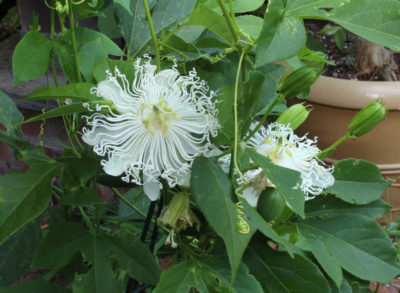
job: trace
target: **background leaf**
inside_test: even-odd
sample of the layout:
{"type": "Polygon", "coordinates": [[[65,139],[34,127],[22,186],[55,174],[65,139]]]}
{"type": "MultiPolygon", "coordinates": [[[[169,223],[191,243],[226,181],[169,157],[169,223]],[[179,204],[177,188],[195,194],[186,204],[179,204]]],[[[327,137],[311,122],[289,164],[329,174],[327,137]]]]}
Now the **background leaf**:
{"type": "Polygon", "coordinates": [[[19,229],[25,224],[33,219],[45,210],[49,202],[51,195],[51,179],[58,173],[59,165],[54,163],[37,166],[33,166],[31,170],[25,174],[9,174],[0,176],[0,244],[19,229]]]}
{"type": "Polygon", "coordinates": [[[323,217],[329,217],[346,214],[357,214],[372,218],[374,219],[380,217],[392,207],[380,199],[363,205],[350,204],[339,199],[334,197],[333,195],[328,195],[326,196],[318,196],[313,199],[306,202],[305,211],[306,215],[314,217],[318,216],[323,217]]]}
{"type": "Polygon", "coordinates": [[[85,243],[89,243],[90,239],[90,233],[81,225],[74,222],[65,222],[52,226],[42,241],[37,249],[32,265],[38,267],[54,269],[60,268],[68,264],[72,257],[77,252],[83,247],[85,243]]]}
{"type": "Polygon", "coordinates": [[[13,87],[23,82],[37,78],[43,75],[48,69],[50,57],[50,52],[52,48],[51,42],[43,35],[35,31],[29,31],[17,45],[14,51],[12,62],[12,66],[14,75],[14,80],[13,87]]]}
{"type": "Polygon", "coordinates": [[[40,87],[36,89],[26,98],[23,100],[37,100],[66,98],[79,100],[82,101],[91,101],[96,99],[96,95],[91,93],[91,89],[96,86],[91,83],[73,83],[65,85],[59,87],[53,88],[47,86],[45,87],[40,87]]]}
{"type": "Polygon", "coordinates": [[[188,25],[200,25],[205,27],[220,37],[224,40],[229,44],[233,42],[233,38],[224,17],[215,12],[203,4],[198,4],[195,9],[191,11],[189,19],[183,24],[188,25]]]}
{"type": "Polygon", "coordinates": [[[287,17],[284,15],[283,4],[282,0],[273,0],[269,1],[267,10],[264,17],[264,22],[256,50],[256,67],[262,66],[272,61],[284,59],[296,55],[304,45],[306,41],[306,32],[302,21],[295,17],[287,17]]]}
{"type": "MultiPolygon", "coordinates": [[[[151,51],[150,45],[151,37],[145,14],[144,6],[141,0],[135,0],[130,2],[130,8],[128,12],[126,3],[122,6],[120,2],[115,6],[115,11],[117,15],[121,32],[127,44],[128,55],[132,57],[141,55],[145,52],[150,52],[144,49],[148,46],[151,51]]],[[[196,2],[193,0],[188,0],[183,2],[178,0],[164,0],[154,7],[154,5],[156,1],[148,1],[150,11],[153,7],[152,16],[153,24],[156,34],[160,33],[164,29],[170,28],[179,23],[184,21],[188,17],[196,2]]]]}
{"type": "Polygon", "coordinates": [[[332,268],[328,267],[327,264],[332,265],[332,259],[336,259],[336,267],[339,265],[352,274],[362,279],[377,281],[383,283],[387,283],[400,273],[400,267],[396,260],[396,252],[389,238],[375,220],[367,217],[355,214],[343,214],[343,215],[324,217],[311,217],[298,223],[299,232],[309,245],[314,255],[330,276],[334,276],[332,268]]]}
{"type": "Polygon", "coordinates": [[[78,61],[80,65],[80,70],[86,81],[93,81],[92,75],[93,67],[99,63],[107,58],[108,54],[106,49],[102,47],[101,40],[98,38],[94,40],[87,42],[83,44],[78,53],[78,61]]]}
{"type": "Polygon", "coordinates": [[[8,130],[5,132],[1,129],[0,132],[7,136],[16,137],[21,137],[22,135],[19,124],[21,122],[25,119],[16,106],[13,100],[7,95],[4,92],[0,91],[0,123],[8,130]]]}
{"type": "Polygon", "coordinates": [[[337,162],[334,166],[333,176],[335,177],[335,183],[327,188],[326,190],[346,202],[360,204],[365,204],[379,199],[385,190],[392,182],[383,178],[379,169],[376,165],[363,160],[351,159],[348,159],[337,162]]]}
{"type": "Polygon", "coordinates": [[[0,287],[0,293],[54,293],[70,293],[72,292],[68,289],[58,286],[49,283],[41,279],[38,279],[31,282],[21,284],[17,286],[13,287],[0,287]]]}
{"type": "Polygon", "coordinates": [[[8,285],[16,280],[30,267],[34,254],[36,248],[42,238],[42,233],[40,227],[41,218],[39,217],[26,225],[0,245],[0,285],[8,285]]]}
{"type": "Polygon", "coordinates": [[[251,273],[255,275],[257,279],[261,284],[265,292],[276,293],[319,293],[324,292],[329,293],[330,289],[327,281],[316,265],[305,257],[298,255],[292,258],[284,252],[275,251],[270,248],[266,242],[261,239],[253,239],[245,255],[244,259],[249,268],[251,273]]]}

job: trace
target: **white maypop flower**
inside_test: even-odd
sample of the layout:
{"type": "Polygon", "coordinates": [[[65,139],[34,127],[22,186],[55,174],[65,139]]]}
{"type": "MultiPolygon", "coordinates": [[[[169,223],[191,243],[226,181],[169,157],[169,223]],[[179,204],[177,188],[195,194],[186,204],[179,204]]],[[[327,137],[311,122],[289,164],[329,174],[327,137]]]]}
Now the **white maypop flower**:
{"type": "Polygon", "coordinates": [[[195,70],[191,71],[188,76],[180,76],[175,67],[156,73],[156,66],[150,64],[150,59],[143,62],[139,59],[134,63],[135,71],[135,77],[131,87],[125,76],[115,69],[115,76],[108,72],[108,76],[106,80],[99,83],[93,90],[96,95],[114,103],[112,109],[107,106],[98,106],[96,110],[107,107],[109,113],[95,113],[87,118],[87,123],[92,129],[83,128],[83,140],[88,144],[94,146],[94,152],[101,156],[108,155],[101,162],[105,172],[110,175],[118,176],[124,173],[123,181],[144,185],[144,191],[151,200],[156,200],[159,196],[161,186],[159,178],[164,178],[171,188],[177,185],[187,185],[189,181],[191,164],[196,156],[207,153],[212,146],[209,136],[216,136],[219,126],[216,116],[217,112],[213,99],[215,92],[208,92],[206,82],[197,77],[195,70]]]}
{"type": "MultiPolygon", "coordinates": [[[[262,126],[248,142],[248,145],[254,148],[259,153],[267,157],[277,165],[300,172],[302,180],[301,189],[306,194],[306,199],[310,199],[319,194],[326,188],[334,184],[334,178],[332,174],[333,168],[326,168],[320,165],[321,161],[316,157],[320,151],[316,145],[316,139],[310,141],[306,136],[298,137],[289,126],[277,123],[272,123],[266,128],[262,126]]],[[[270,183],[261,168],[258,168],[247,172],[243,175],[251,185],[242,191],[243,195],[252,206],[256,206],[260,194],[270,183]]],[[[220,164],[226,169],[230,162],[230,154],[219,159],[220,164]]],[[[252,124],[249,131],[251,132],[257,124],[252,124]]],[[[237,183],[244,184],[243,180],[239,178],[237,183]]]]}
{"type": "MultiPolygon", "coordinates": [[[[299,137],[295,134],[290,126],[277,123],[272,123],[266,128],[262,126],[248,142],[249,145],[255,148],[257,152],[267,157],[277,165],[300,172],[302,180],[301,189],[305,194],[307,199],[313,198],[314,196],[319,194],[326,188],[334,184],[334,178],[332,174],[333,168],[326,168],[319,164],[322,162],[316,157],[320,151],[316,145],[316,139],[310,140],[306,136],[299,137]]],[[[255,187],[251,187],[244,191],[244,196],[256,203],[259,195],[259,189],[256,183],[255,187]],[[256,197],[255,193],[258,193],[256,197]]],[[[244,175],[250,180],[259,179],[261,170],[244,175]]],[[[252,125],[252,130],[256,125],[252,125]]]]}

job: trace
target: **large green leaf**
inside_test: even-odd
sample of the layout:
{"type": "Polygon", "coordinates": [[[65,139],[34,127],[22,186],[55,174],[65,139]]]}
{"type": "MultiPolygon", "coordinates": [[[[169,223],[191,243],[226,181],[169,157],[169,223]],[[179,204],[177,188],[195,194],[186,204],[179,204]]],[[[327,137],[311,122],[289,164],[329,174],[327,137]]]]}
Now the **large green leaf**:
{"type": "Polygon", "coordinates": [[[268,8],[265,14],[263,27],[258,41],[258,45],[256,51],[256,66],[262,66],[272,61],[287,58],[296,55],[304,45],[306,41],[306,32],[303,23],[297,17],[285,16],[284,12],[284,8],[282,0],[271,0],[268,4],[268,8]]]}
{"type": "Polygon", "coordinates": [[[289,16],[296,16],[300,17],[306,15],[311,15],[317,13],[319,8],[335,8],[342,4],[344,0],[287,0],[287,3],[285,7],[286,13],[289,16]]]}
{"type": "MultiPolygon", "coordinates": [[[[264,4],[264,0],[233,0],[233,9],[235,13],[244,13],[248,12],[253,11],[260,7],[264,4]]],[[[218,1],[212,0],[202,0],[202,4],[203,2],[208,7],[212,9],[220,14],[222,14],[222,12],[218,3],[218,1]]],[[[228,9],[229,12],[230,10],[229,0],[224,0],[227,9],[228,9]]]]}
{"type": "Polygon", "coordinates": [[[334,171],[333,175],[335,178],[335,183],[331,186],[327,188],[327,191],[333,194],[346,202],[360,204],[365,204],[379,199],[385,190],[392,182],[383,178],[378,167],[375,165],[366,161],[354,159],[347,159],[338,162],[334,166],[334,171]]]}
{"type": "Polygon", "coordinates": [[[185,261],[173,266],[165,271],[161,274],[161,278],[159,283],[154,290],[153,293],[185,293],[190,292],[191,288],[196,288],[197,292],[204,293],[209,292],[207,288],[207,282],[203,278],[202,273],[195,263],[191,261],[185,261]]]}
{"type": "Polygon", "coordinates": [[[253,15],[244,15],[236,17],[236,20],[240,28],[254,40],[258,39],[259,36],[261,32],[263,25],[263,19],[259,17],[257,17],[253,15]]]}
{"type": "Polygon", "coordinates": [[[341,215],[326,217],[312,217],[298,223],[298,230],[301,235],[309,245],[310,248],[316,258],[328,274],[336,281],[340,280],[338,270],[339,266],[356,276],[362,279],[376,281],[383,283],[387,283],[400,273],[400,267],[396,260],[396,251],[389,238],[375,220],[361,215],[353,214],[343,214],[341,215]]]}
{"type": "Polygon", "coordinates": [[[290,209],[299,215],[304,218],[304,208],[305,196],[300,187],[301,185],[301,177],[299,172],[276,165],[271,162],[268,158],[257,153],[256,151],[248,149],[246,151],[252,160],[263,169],[265,173],[267,178],[274,184],[279,192],[285,199],[290,209]]]}
{"type": "Polygon", "coordinates": [[[160,282],[154,290],[155,293],[183,293],[190,292],[190,288],[195,288],[197,292],[205,293],[212,292],[220,292],[245,293],[249,292],[256,293],[262,293],[263,291],[260,285],[254,277],[250,275],[247,267],[242,263],[240,265],[237,277],[232,286],[231,281],[231,272],[229,262],[222,251],[222,254],[212,255],[202,259],[182,262],[170,268],[162,273],[160,282]]]}
{"type": "MultiPolygon", "coordinates": [[[[127,8],[127,3],[120,3],[123,1],[118,1],[115,10],[118,19],[121,32],[126,42],[129,56],[138,56],[145,51],[145,48],[151,43],[151,36],[147,21],[143,4],[143,1],[139,0],[130,1],[129,11],[127,8]]],[[[188,17],[196,2],[193,0],[184,1],[184,2],[177,0],[165,0],[158,3],[154,8],[152,12],[152,17],[154,29],[157,34],[166,28],[169,28],[183,21],[188,17]]],[[[148,1],[149,8],[152,9],[156,1],[148,1]]]]}
{"type": "Polygon", "coordinates": [[[330,289],[327,281],[316,265],[305,257],[298,255],[293,258],[283,252],[276,251],[270,248],[266,242],[261,239],[256,239],[257,241],[253,240],[245,254],[244,260],[250,269],[250,271],[257,279],[261,284],[265,292],[274,293],[329,293],[330,289]]]}
{"type": "Polygon", "coordinates": [[[52,48],[51,42],[43,35],[36,31],[29,31],[17,45],[14,51],[12,62],[12,66],[14,75],[14,80],[13,87],[23,82],[37,78],[43,75],[48,68],[50,59],[50,52],[52,48]]]}
{"type": "MultiPolygon", "coordinates": [[[[121,33],[127,45],[127,50],[128,56],[131,56],[142,47],[146,43],[150,36],[150,33],[146,19],[145,11],[143,1],[137,0],[133,1],[115,1],[114,11],[117,17],[117,21],[120,28],[121,33]]],[[[156,1],[153,0],[148,1],[149,9],[152,9],[156,1]]]]}
{"type": "Polygon", "coordinates": [[[33,258],[35,250],[42,237],[42,233],[40,227],[40,216],[33,221],[29,223],[5,241],[0,247],[0,285],[9,285],[20,277],[29,267],[33,258]]]}
{"type": "Polygon", "coordinates": [[[91,89],[95,87],[95,85],[90,83],[73,83],[65,85],[59,87],[53,88],[47,86],[38,88],[31,92],[29,96],[23,100],[41,100],[58,99],[60,98],[65,99],[69,98],[70,99],[74,99],[82,101],[92,101],[96,99],[96,95],[91,93],[91,89]]]}
{"type": "Polygon", "coordinates": [[[104,16],[98,18],[97,24],[100,32],[106,35],[111,39],[114,39],[122,37],[121,32],[120,34],[119,28],[114,15],[114,6],[113,1],[110,1],[110,3],[101,9],[104,14],[104,16]]]}
{"type": "Polygon", "coordinates": [[[24,118],[20,111],[17,108],[13,100],[7,95],[4,92],[0,91],[0,122],[7,130],[5,133],[2,129],[0,131],[7,136],[18,137],[22,136],[20,128],[18,124],[24,120],[24,118]]]}
{"type": "MultiPolygon", "coordinates": [[[[76,27],[76,39],[79,46],[82,46],[90,42],[96,41],[96,40],[100,41],[99,46],[110,55],[119,56],[123,55],[123,51],[119,47],[119,46],[105,35],[99,32],[80,26],[76,27]]],[[[70,29],[63,34],[62,38],[66,39],[71,40],[71,34],[70,29]]]]}
{"type": "Polygon", "coordinates": [[[113,253],[115,258],[118,262],[120,267],[124,269],[129,274],[131,278],[147,284],[155,285],[159,281],[160,273],[159,266],[149,249],[138,239],[135,238],[127,234],[126,235],[116,236],[103,236],[103,239],[108,249],[113,253]]]}
{"type": "Polygon", "coordinates": [[[244,201],[243,204],[244,210],[245,212],[253,223],[257,226],[258,230],[267,237],[283,247],[291,256],[293,256],[296,249],[294,246],[285,239],[279,236],[279,234],[272,228],[270,224],[265,221],[262,217],[256,210],[256,209],[249,205],[248,201],[244,201]]]}
{"type": "Polygon", "coordinates": [[[49,283],[41,279],[37,279],[31,282],[25,283],[24,283],[14,287],[0,287],[0,293],[71,293],[71,290],[58,286],[49,283]]]}
{"type": "Polygon", "coordinates": [[[113,236],[104,235],[100,236],[91,235],[82,225],[72,222],[64,222],[51,229],[41,243],[37,250],[33,263],[34,266],[55,269],[65,266],[78,251],[82,251],[86,260],[92,264],[92,270],[86,275],[77,277],[75,282],[82,292],[107,292],[102,290],[111,289],[108,292],[118,292],[113,289],[119,287],[117,282],[113,277],[113,273],[111,267],[110,256],[113,255],[115,260],[119,263],[119,267],[123,268],[132,278],[141,282],[149,284],[157,284],[159,277],[159,267],[150,251],[138,240],[129,235],[113,236]],[[93,288],[90,288],[90,282],[93,282],[93,288]]]}
{"type": "Polygon", "coordinates": [[[357,205],[348,203],[336,198],[332,195],[327,196],[318,196],[313,199],[306,202],[305,209],[305,213],[307,217],[314,217],[318,216],[323,217],[329,217],[341,215],[349,213],[350,214],[357,214],[366,216],[374,219],[380,217],[392,207],[380,199],[369,203],[364,205],[357,205]]]}
{"type": "Polygon", "coordinates": [[[94,40],[83,44],[78,53],[78,61],[80,65],[80,70],[86,81],[93,81],[92,74],[94,66],[98,64],[102,61],[106,59],[108,55],[107,50],[103,47],[99,38],[94,40]]]}
{"type": "Polygon", "coordinates": [[[205,27],[220,37],[224,40],[229,44],[233,42],[233,38],[225,19],[225,18],[203,4],[199,4],[192,11],[189,18],[185,23],[185,25],[200,25],[205,27]]]}
{"type": "Polygon", "coordinates": [[[228,178],[216,163],[211,159],[203,157],[199,157],[194,160],[191,178],[191,183],[192,193],[197,204],[209,223],[220,237],[224,240],[231,265],[234,278],[238,268],[244,251],[247,247],[248,243],[255,231],[254,223],[248,222],[250,228],[248,234],[242,234],[237,231],[238,217],[237,206],[232,202],[232,187],[228,178]]]}
{"type": "Polygon", "coordinates": [[[44,211],[48,204],[51,196],[51,179],[58,173],[59,165],[54,163],[37,166],[33,166],[29,172],[24,174],[11,174],[0,176],[0,244],[24,225],[44,211]]]}
{"type": "Polygon", "coordinates": [[[215,254],[209,255],[204,259],[201,259],[199,262],[204,271],[212,273],[214,275],[214,279],[218,279],[218,283],[222,283],[226,287],[230,289],[232,293],[246,293],[250,292],[255,293],[261,293],[263,292],[262,288],[260,284],[253,275],[251,275],[248,268],[243,262],[240,264],[236,278],[233,284],[231,284],[231,272],[229,262],[225,254],[218,251],[216,251],[215,254]]]}
{"type": "Polygon", "coordinates": [[[261,67],[257,69],[263,72],[266,77],[263,83],[261,90],[260,97],[258,103],[256,107],[255,116],[262,115],[270,108],[274,101],[278,98],[277,89],[278,84],[282,76],[286,70],[286,68],[279,64],[266,64],[268,65],[261,67]]]}
{"type": "Polygon", "coordinates": [[[102,105],[109,104],[109,102],[105,100],[99,100],[95,101],[92,101],[92,103],[82,102],[73,103],[58,107],[54,109],[48,111],[44,113],[30,118],[24,121],[23,123],[28,123],[40,120],[44,120],[47,119],[61,116],[75,113],[90,112],[89,108],[90,106],[90,109],[94,109],[97,105],[102,105]]]}
{"type": "Polygon", "coordinates": [[[304,18],[319,18],[334,22],[342,26],[353,33],[361,36],[373,42],[379,43],[396,51],[400,51],[400,16],[398,12],[400,9],[400,3],[396,0],[385,0],[379,1],[379,6],[375,0],[366,0],[350,1],[344,2],[340,0],[325,1],[309,0],[304,1],[288,0],[287,15],[292,15],[304,18]],[[327,7],[335,8],[329,11],[318,9],[327,7]],[[305,2],[304,4],[299,2],[305,2]]]}
{"type": "Polygon", "coordinates": [[[64,222],[51,228],[42,241],[37,249],[33,262],[32,261],[33,266],[38,267],[56,269],[65,266],[71,259],[75,253],[79,251],[84,244],[90,243],[90,235],[86,229],[84,229],[82,225],[74,222],[64,222]]]}
{"type": "MultiPolygon", "coordinates": [[[[57,38],[53,40],[56,55],[59,57],[59,60],[64,73],[72,83],[78,81],[75,65],[75,59],[72,44],[71,33],[69,29],[67,31],[57,36],[57,38]]],[[[80,51],[82,46],[84,46],[89,43],[93,44],[93,42],[99,44],[99,48],[96,49],[100,52],[106,52],[111,55],[118,56],[124,55],[123,54],[122,50],[111,40],[105,35],[99,32],[80,26],[76,28],[76,39],[78,47],[78,52],[80,51]]],[[[92,46],[91,44],[86,46],[92,46]]],[[[84,51],[87,51],[87,47],[84,51]]],[[[84,64],[85,67],[88,64],[84,64]]],[[[88,62],[89,64],[93,62],[88,62]]],[[[85,70],[90,71],[85,68],[85,70]]],[[[82,56],[81,59],[82,62],[82,56]]]]}
{"type": "Polygon", "coordinates": [[[99,194],[92,189],[87,187],[77,186],[75,187],[69,188],[61,198],[60,203],[64,205],[77,206],[90,206],[94,204],[106,204],[106,202],[101,198],[99,194]]]}

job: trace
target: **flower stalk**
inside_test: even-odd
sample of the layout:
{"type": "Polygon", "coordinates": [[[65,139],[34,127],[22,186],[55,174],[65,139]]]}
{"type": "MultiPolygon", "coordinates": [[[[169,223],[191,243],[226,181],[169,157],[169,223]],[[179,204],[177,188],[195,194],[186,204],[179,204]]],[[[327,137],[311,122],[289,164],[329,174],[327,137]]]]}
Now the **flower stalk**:
{"type": "Polygon", "coordinates": [[[146,15],[148,22],[149,27],[152,38],[153,43],[155,52],[155,57],[157,69],[157,72],[161,71],[160,57],[160,53],[158,40],[155,32],[153,23],[150,11],[147,0],[143,0],[143,4],[145,9],[146,15]]]}

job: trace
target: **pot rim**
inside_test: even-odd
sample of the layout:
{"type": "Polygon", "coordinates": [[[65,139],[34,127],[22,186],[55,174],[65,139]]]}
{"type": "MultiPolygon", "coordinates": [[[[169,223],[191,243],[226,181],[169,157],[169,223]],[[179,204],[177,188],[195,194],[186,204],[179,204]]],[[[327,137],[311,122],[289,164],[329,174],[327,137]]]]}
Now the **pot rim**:
{"type": "Polygon", "coordinates": [[[400,81],[364,81],[340,79],[332,77],[320,76],[312,86],[309,97],[306,99],[308,101],[324,105],[348,109],[360,109],[381,97],[385,107],[391,110],[400,110],[400,81]]]}

